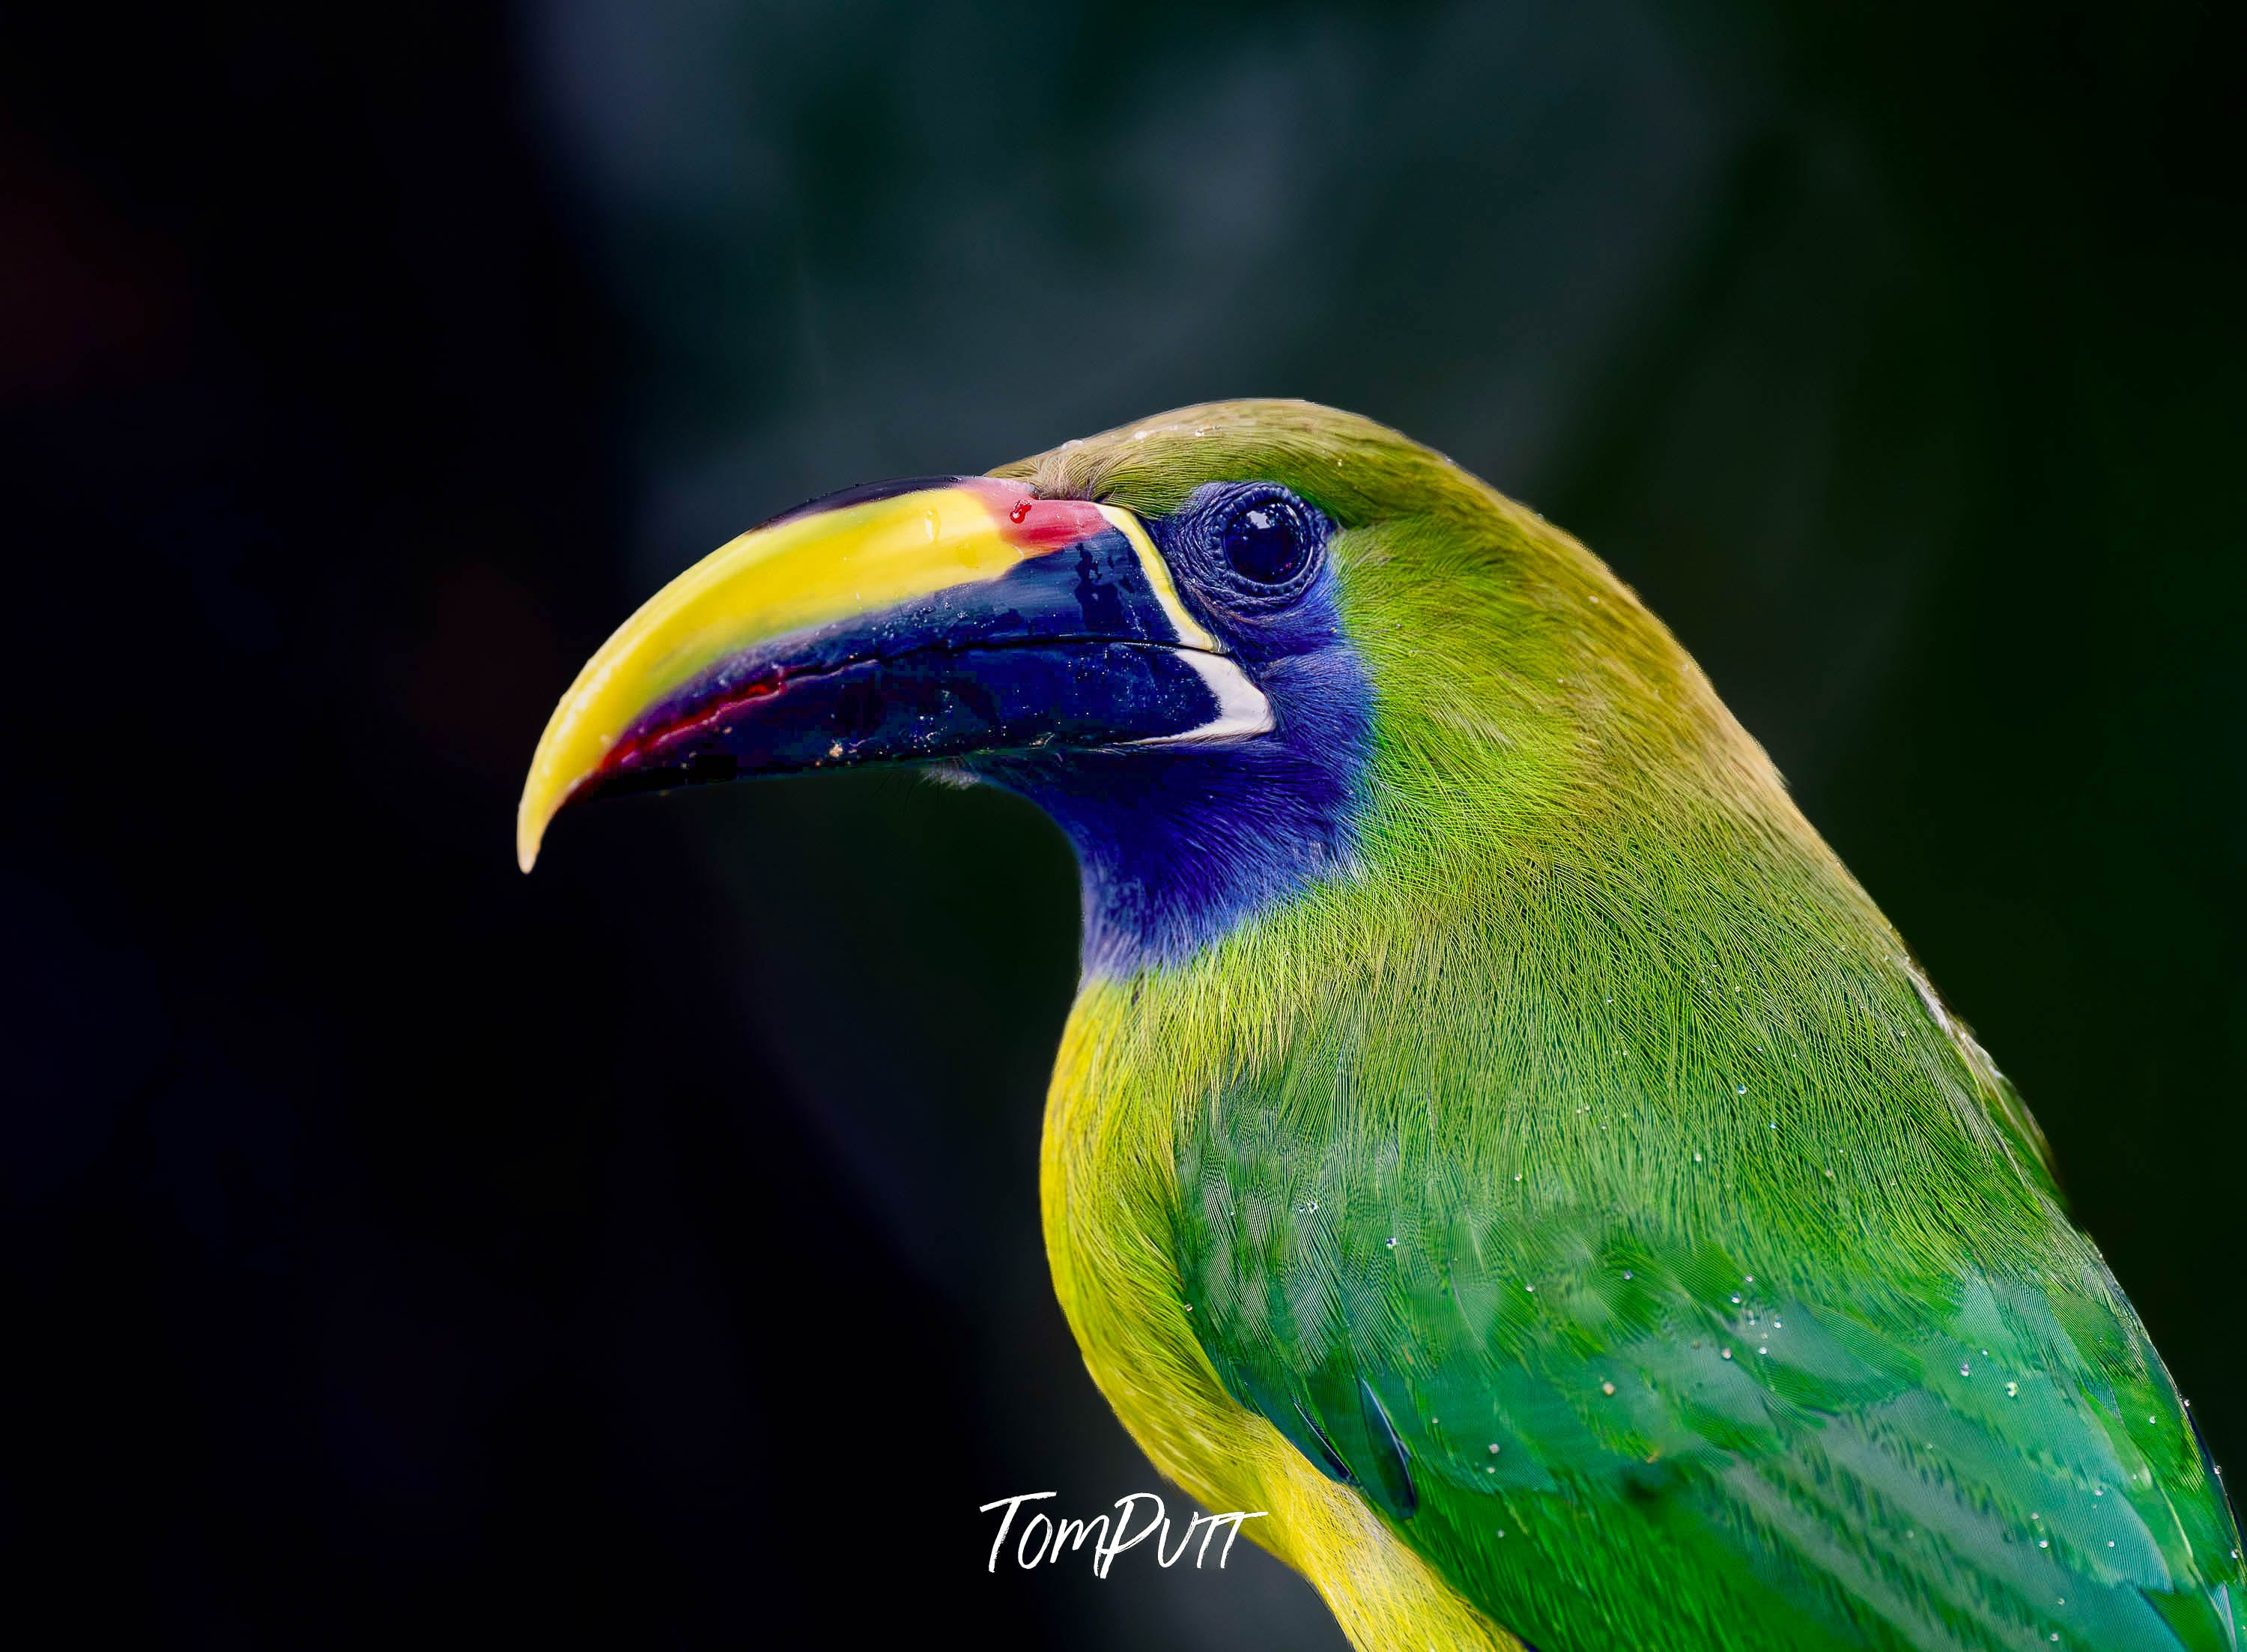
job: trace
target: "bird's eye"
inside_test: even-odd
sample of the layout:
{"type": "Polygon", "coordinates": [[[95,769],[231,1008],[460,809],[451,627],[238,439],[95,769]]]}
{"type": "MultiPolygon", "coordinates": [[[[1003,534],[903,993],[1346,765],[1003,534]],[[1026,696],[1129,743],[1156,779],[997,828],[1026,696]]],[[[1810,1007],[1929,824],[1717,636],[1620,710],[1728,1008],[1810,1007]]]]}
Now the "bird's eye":
{"type": "Polygon", "coordinates": [[[1301,572],[1313,549],[1309,536],[1283,502],[1269,499],[1252,502],[1235,511],[1225,524],[1221,535],[1224,555],[1233,571],[1244,579],[1260,585],[1284,585],[1301,572]]]}
{"type": "Polygon", "coordinates": [[[1158,528],[1165,556],[1192,593],[1216,615],[1246,624],[1275,625],[1318,587],[1335,525],[1319,509],[1276,481],[1256,481],[1204,483],[1178,512],[1158,528]]]}

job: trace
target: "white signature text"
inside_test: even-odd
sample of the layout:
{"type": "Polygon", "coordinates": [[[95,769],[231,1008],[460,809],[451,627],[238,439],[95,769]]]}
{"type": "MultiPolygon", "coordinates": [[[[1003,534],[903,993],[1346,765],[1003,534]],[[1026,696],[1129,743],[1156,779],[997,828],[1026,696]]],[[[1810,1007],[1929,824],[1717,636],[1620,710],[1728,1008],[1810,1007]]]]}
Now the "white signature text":
{"type": "MultiPolygon", "coordinates": [[[[1171,1525],[1164,1499],[1155,1493],[1131,1493],[1117,1500],[1115,1517],[1102,1514],[1089,1522],[1073,1519],[1055,1519],[1043,1511],[1035,1511],[1021,1525],[1014,1547],[1018,1565],[1026,1570],[1060,1560],[1064,1552],[1082,1552],[1089,1540],[1094,1574],[1105,1580],[1116,1556],[1154,1537],[1158,1563],[1167,1569],[1183,1557],[1198,1528],[1202,1530],[1194,1564],[1200,1568],[1212,1537],[1221,1526],[1228,1528],[1219,1558],[1219,1568],[1223,1569],[1243,1522],[1268,1516],[1266,1511],[1193,1515],[1173,1551],[1168,1547],[1171,1525]],[[1143,1514],[1145,1523],[1135,1526],[1134,1520],[1143,1514]]],[[[1054,1492],[1038,1492],[995,1500],[980,1506],[980,1512],[1004,1509],[986,1569],[994,1573],[1022,1505],[1055,1496],[1054,1492]]]]}

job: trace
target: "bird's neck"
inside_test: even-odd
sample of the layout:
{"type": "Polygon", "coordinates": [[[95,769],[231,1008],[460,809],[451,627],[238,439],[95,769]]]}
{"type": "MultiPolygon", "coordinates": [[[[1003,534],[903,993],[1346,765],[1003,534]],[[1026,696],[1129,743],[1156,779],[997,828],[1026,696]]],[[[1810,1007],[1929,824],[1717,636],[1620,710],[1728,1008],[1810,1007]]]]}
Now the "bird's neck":
{"type": "Polygon", "coordinates": [[[1371,742],[1370,698],[1353,658],[1337,650],[1275,667],[1273,700],[1283,710],[1274,734],[1253,741],[1073,754],[1065,759],[1017,756],[978,762],[976,773],[1038,803],[1063,829],[1076,850],[1082,875],[1084,971],[1087,980],[1122,977],[1144,967],[1182,963],[1320,881],[1349,874],[1356,866],[1371,742]]]}

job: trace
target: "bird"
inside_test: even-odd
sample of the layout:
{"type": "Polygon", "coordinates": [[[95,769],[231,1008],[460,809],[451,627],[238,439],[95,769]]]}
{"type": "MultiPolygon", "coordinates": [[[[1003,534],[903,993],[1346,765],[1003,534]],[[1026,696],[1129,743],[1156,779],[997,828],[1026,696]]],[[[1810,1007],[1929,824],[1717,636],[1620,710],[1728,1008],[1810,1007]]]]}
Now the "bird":
{"type": "Polygon", "coordinates": [[[552,713],[521,795],[516,850],[526,872],[563,804],[629,791],[882,763],[1020,794],[1059,823],[1082,871],[1082,970],[1043,1115],[1040,1205],[1052,1281],[1092,1378],[1151,1462],[1206,1508],[1263,1511],[1248,1533],[1309,1580],[1361,1652],[1825,1652],[2071,1648],[2237,1652],[2246,1581],[2237,1523],[2196,1421],[2099,1249],[2072,1221],[2034,1117],[1682,646],[1629,586],[1579,542],[1435,451],[1369,420],[1300,400],[1187,406],[989,471],[847,488],[746,532],[661,589],[594,654],[552,713]]]}

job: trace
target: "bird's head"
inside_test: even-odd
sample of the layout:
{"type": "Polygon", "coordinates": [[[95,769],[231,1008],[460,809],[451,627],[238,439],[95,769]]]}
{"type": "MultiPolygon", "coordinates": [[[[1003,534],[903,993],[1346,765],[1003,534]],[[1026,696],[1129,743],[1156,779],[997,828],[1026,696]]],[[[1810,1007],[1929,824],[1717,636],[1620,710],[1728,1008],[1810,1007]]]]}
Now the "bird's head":
{"type": "Polygon", "coordinates": [[[518,855],[526,870],[564,804],[618,792],[874,763],[925,764],[946,777],[1003,785],[1041,803],[1071,836],[1085,873],[1087,967],[1097,974],[1178,960],[1298,894],[1392,871],[1433,885],[1556,829],[1574,833],[1633,771],[1767,769],[1668,634],[1588,552],[1442,457],[1371,421],[1299,401],[1245,401],[1183,409],[975,477],[926,478],[851,489],[784,514],[722,547],[660,590],[595,654],[552,714],[519,805],[518,855]]]}

